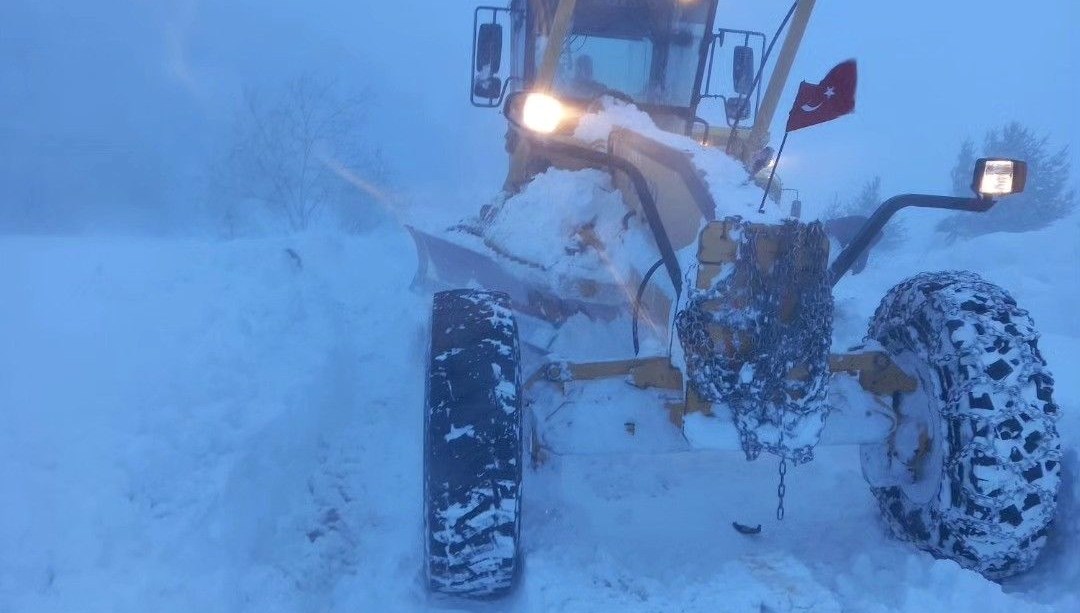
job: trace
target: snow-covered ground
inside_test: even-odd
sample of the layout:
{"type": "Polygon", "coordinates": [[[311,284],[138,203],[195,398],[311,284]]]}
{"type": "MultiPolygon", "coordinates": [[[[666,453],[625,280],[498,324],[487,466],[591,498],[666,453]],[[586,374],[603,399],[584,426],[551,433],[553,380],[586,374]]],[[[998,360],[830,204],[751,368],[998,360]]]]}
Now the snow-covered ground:
{"type": "Polygon", "coordinates": [[[1043,331],[1042,347],[1056,377],[1067,457],[1058,523],[1044,556],[1033,571],[1002,586],[886,538],[853,448],[819,448],[816,461],[789,472],[786,520],[774,521],[776,466],[770,458],[747,464],[738,453],[561,457],[526,477],[526,570],[523,586],[507,601],[481,604],[427,600],[421,581],[421,411],[428,298],[409,290],[416,258],[406,232],[388,223],[364,235],[314,234],[295,237],[232,240],[41,237],[0,237],[0,575],[0,613],[32,611],[411,611],[431,608],[488,611],[1080,611],[1080,461],[1080,366],[1074,346],[1080,339],[1080,215],[1035,233],[992,235],[949,245],[932,232],[934,213],[901,213],[910,231],[904,250],[873,254],[865,273],[841,282],[837,292],[837,345],[858,341],[877,302],[893,283],[920,270],[971,268],[1010,289],[1043,331]],[[760,536],[738,535],[730,522],[764,525],[760,536]]]}

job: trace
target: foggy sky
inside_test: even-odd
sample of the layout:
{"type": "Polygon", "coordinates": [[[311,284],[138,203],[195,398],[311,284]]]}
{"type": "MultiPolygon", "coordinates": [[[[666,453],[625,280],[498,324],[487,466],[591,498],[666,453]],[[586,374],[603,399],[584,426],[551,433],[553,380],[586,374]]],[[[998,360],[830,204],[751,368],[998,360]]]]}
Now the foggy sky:
{"type": "MultiPolygon", "coordinates": [[[[505,169],[504,123],[497,112],[471,108],[467,96],[473,2],[461,0],[330,1],[268,0],[135,0],[63,1],[5,0],[0,7],[0,206],[54,209],[60,218],[78,218],[77,229],[114,225],[168,231],[192,222],[194,211],[206,212],[206,171],[224,144],[243,87],[272,86],[306,71],[335,77],[347,87],[372,91],[369,140],[387,153],[401,205],[436,207],[489,197],[499,189],[505,169]]],[[[1051,135],[1052,143],[1072,146],[1075,174],[1080,170],[1080,133],[1076,29],[1080,10],[1072,0],[991,1],[819,2],[774,124],[774,146],[799,80],[818,81],[835,63],[854,56],[860,63],[857,114],[791,135],[781,172],[787,186],[800,188],[805,202],[830,200],[835,192],[847,197],[872,175],[882,175],[884,192],[917,191],[944,192],[959,142],[1014,119],[1051,135]]],[[[722,1],[717,24],[772,32],[790,3],[780,0],[722,1]]]]}

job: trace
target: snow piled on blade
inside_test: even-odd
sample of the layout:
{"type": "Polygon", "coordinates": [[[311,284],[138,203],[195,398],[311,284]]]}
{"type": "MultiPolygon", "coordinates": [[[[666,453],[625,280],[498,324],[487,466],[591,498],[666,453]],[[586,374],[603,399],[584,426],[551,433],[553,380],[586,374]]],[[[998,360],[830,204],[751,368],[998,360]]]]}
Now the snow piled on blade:
{"type": "Polygon", "coordinates": [[[640,223],[629,223],[625,218],[627,211],[620,194],[614,187],[608,174],[599,170],[589,169],[577,171],[551,169],[537,176],[518,194],[506,201],[488,227],[487,239],[496,246],[556,277],[571,275],[610,281],[612,259],[625,260],[625,253],[653,252],[647,227],[640,223]]]}
{"type": "MultiPolygon", "coordinates": [[[[553,292],[561,296],[622,305],[631,302],[641,276],[661,256],[642,212],[631,213],[608,172],[596,169],[569,170],[552,168],[535,176],[517,193],[492,207],[490,217],[476,224],[482,231],[450,232],[446,238],[491,257],[516,276],[538,286],[551,287],[553,292]],[[598,291],[593,281],[606,289],[598,291]]],[[[601,112],[583,116],[574,137],[604,150],[613,128],[627,128],[686,154],[702,175],[717,206],[717,217],[739,216],[760,223],[775,223],[787,218],[776,204],[768,200],[765,213],[758,213],[762,189],[749,181],[742,165],[718,149],[702,146],[690,138],[661,131],[648,115],[633,106],[609,99],[601,112]]],[[[679,253],[680,260],[692,261],[696,246],[692,245],[679,253]]]]}

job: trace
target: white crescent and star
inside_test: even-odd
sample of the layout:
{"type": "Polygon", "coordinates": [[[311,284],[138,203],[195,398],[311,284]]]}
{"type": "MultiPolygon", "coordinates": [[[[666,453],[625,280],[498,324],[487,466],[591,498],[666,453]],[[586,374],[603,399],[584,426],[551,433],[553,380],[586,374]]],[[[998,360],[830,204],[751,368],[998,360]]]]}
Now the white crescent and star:
{"type": "Polygon", "coordinates": [[[801,105],[801,110],[808,113],[816,111],[829,99],[836,95],[834,87],[829,86],[824,93],[825,99],[817,103],[816,105],[806,104],[801,105]]]}

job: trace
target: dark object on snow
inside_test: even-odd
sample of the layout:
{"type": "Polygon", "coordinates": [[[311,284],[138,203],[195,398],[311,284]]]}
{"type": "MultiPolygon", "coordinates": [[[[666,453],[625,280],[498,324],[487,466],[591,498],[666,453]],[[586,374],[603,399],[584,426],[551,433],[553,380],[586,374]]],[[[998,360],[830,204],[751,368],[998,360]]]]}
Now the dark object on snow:
{"type": "Polygon", "coordinates": [[[290,248],[286,248],[285,252],[290,258],[292,262],[298,270],[303,270],[303,264],[302,259],[298,253],[294,249],[290,248]]]}
{"type": "MultiPolygon", "coordinates": [[[[826,234],[837,241],[842,249],[846,247],[854,240],[859,230],[866,224],[868,218],[860,215],[851,215],[827,220],[823,222],[826,234]]],[[[879,232],[872,240],[867,249],[863,251],[852,265],[850,271],[853,275],[858,274],[865,268],[870,250],[881,240],[883,233],[879,232]]]]}
{"type": "Polygon", "coordinates": [[[922,391],[898,398],[898,434],[887,443],[862,446],[864,472],[876,465],[892,463],[910,471],[897,485],[871,488],[893,534],[941,558],[951,559],[992,579],[1000,579],[1030,569],[1046,542],[1047,532],[1055,511],[1060,478],[1060,446],[1055,424],[1059,411],[1052,399],[1053,380],[1037,347],[1038,334],[1030,317],[1007,292],[969,272],[924,273],[900,283],[886,295],[871,322],[868,337],[879,341],[893,356],[908,355],[922,384],[922,391]],[[916,435],[917,446],[900,442],[921,413],[929,426],[930,441],[916,435]]]}
{"type": "Polygon", "coordinates": [[[512,588],[520,571],[520,494],[522,475],[522,410],[518,334],[507,294],[464,289],[435,294],[431,327],[431,347],[426,404],[424,469],[427,576],[432,591],[465,596],[480,597],[501,595],[512,588]]]}
{"type": "Polygon", "coordinates": [[[738,532],[745,535],[753,535],[760,534],[762,528],[763,527],[759,524],[753,527],[736,522],[732,522],[733,528],[738,532]]]}

